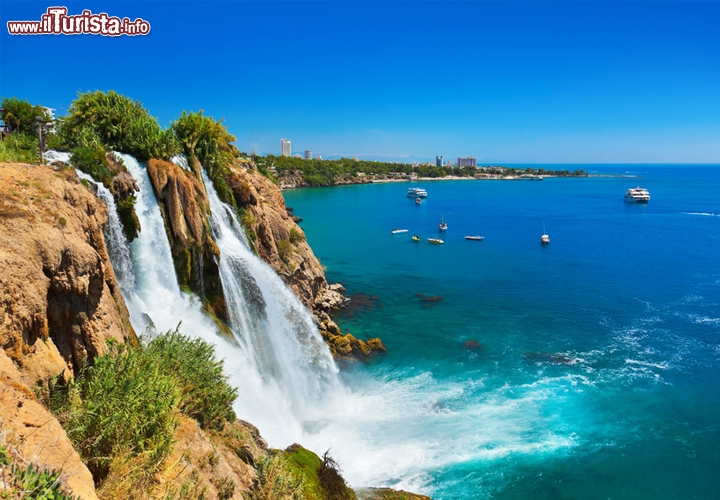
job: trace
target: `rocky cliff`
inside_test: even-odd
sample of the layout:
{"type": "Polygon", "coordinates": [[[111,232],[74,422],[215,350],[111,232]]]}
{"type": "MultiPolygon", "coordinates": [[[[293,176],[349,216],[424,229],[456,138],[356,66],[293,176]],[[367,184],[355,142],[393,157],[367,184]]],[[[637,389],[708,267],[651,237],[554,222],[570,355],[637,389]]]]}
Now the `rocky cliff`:
{"type": "Polygon", "coordinates": [[[107,253],[102,233],[107,217],[105,206],[79,182],[73,170],[54,171],[47,167],[0,163],[0,348],[0,421],[3,437],[23,460],[49,468],[63,470],[63,481],[82,498],[96,498],[92,476],[80,459],[57,420],[35,398],[54,376],[67,381],[86,361],[106,352],[109,338],[121,342],[137,342],[107,253]]]}
{"type": "Polygon", "coordinates": [[[313,311],[316,324],[334,356],[341,358],[364,358],[385,349],[380,339],[375,338],[363,341],[349,334],[343,334],[328,314],[340,306],[345,299],[341,292],[345,289],[339,284],[329,285],[325,277],[324,269],[307,243],[303,230],[297,225],[296,218],[286,206],[281,190],[274,183],[257,171],[253,163],[244,163],[231,169],[226,180],[242,213],[243,222],[259,256],[274,269],[309,309],[313,311]]]}
{"type": "Polygon", "coordinates": [[[225,322],[227,318],[226,303],[223,295],[218,266],[220,252],[214,240],[208,220],[209,205],[200,173],[199,163],[193,158],[191,162],[193,170],[186,170],[172,163],[154,159],[147,162],[147,170],[166,225],[175,267],[180,285],[191,290],[203,299],[205,307],[214,315],[225,322]]]}

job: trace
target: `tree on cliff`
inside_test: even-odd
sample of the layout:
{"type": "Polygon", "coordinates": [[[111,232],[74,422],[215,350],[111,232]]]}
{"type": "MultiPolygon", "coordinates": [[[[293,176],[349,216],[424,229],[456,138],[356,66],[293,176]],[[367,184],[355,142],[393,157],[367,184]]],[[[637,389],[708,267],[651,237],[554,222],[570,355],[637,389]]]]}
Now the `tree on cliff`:
{"type": "Polygon", "coordinates": [[[35,135],[36,128],[35,121],[38,116],[42,117],[45,122],[50,121],[50,117],[45,112],[42,106],[38,105],[33,105],[25,100],[20,100],[15,97],[2,99],[2,109],[0,118],[5,122],[5,124],[10,126],[13,132],[31,135],[35,135]]]}

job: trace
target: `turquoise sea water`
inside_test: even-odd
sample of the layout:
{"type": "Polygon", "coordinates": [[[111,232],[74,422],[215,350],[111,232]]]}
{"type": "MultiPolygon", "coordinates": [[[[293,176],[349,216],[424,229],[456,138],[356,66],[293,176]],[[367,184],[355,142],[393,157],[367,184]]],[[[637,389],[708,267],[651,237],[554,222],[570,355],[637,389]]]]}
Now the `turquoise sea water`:
{"type": "MultiPolygon", "coordinates": [[[[642,178],[546,179],[542,181],[440,181],[364,185],[284,191],[286,201],[300,217],[310,245],[326,268],[329,282],[343,282],[349,296],[359,293],[378,297],[338,320],[342,328],[361,338],[381,336],[389,354],[347,371],[344,379],[356,392],[397,391],[388,398],[403,405],[383,404],[375,411],[388,413],[369,418],[368,438],[386,462],[363,466],[385,468],[384,483],[417,488],[439,499],[486,498],[519,499],[614,498],[619,499],[720,498],[720,166],[585,165],[576,167],[607,174],[636,174],[642,178]],[[623,192],[636,184],[649,189],[652,199],[648,205],[625,204],[623,192]],[[424,187],[430,195],[419,207],[405,195],[409,186],[424,187]],[[552,243],[539,245],[544,223],[552,243]],[[426,237],[443,237],[445,245],[429,245],[426,237]],[[450,229],[439,234],[438,223],[444,216],[450,229]],[[485,236],[482,242],[463,240],[466,234],[485,236]],[[394,227],[410,229],[408,233],[391,236],[394,227]],[[422,302],[429,296],[443,297],[439,302],[422,302]],[[422,242],[412,242],[411,234],[421,235],[422,242]]],[[[353,477],[352,457],[340,457],[353,477]]]]}

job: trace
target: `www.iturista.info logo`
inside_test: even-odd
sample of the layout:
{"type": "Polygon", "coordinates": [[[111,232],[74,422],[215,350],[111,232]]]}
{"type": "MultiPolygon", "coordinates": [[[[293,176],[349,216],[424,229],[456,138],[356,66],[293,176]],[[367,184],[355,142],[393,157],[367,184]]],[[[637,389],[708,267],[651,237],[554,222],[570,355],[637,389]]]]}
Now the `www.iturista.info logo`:
{"type": "Polygon", "coordinates": [[[41,21],[7,21],[7,27],[10,35],[32,35],[63,34],[67,35],[84,34],[89,34],[106,36],[139,35],[147,35],[150,31],[150,23],[138,17],[133,21],[126,17],[122,19],[114,16],[110,16],[106,13],[94,14],[89,10],[83,10],[82,14],[74,15],[67,15],[68,11],[67,7],[49,7],[41,17],[41,21]]]}

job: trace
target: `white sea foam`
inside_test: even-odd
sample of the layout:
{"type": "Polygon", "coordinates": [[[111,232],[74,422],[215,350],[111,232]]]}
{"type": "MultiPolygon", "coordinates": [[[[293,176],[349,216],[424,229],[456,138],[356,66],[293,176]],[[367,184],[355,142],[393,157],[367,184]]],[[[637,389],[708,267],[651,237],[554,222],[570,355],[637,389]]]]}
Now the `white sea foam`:
{"type": "Polygon", "coordinates": [[[715,213],[709,212],[711,213],[705,212],[681,212],[682,214],[687,215],[705,216],[716,217],[720,217],[720,213],[715,213]]]}

